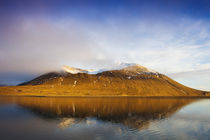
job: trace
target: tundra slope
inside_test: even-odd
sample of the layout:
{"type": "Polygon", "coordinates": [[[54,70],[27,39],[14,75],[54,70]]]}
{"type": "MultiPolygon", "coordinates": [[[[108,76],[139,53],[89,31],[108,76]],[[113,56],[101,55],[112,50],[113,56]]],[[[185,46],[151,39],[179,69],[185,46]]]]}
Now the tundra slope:
{"type": "Polygon", "coordinates": [[[13,92],[18,92],[22,95],[26,95],[45,96],[208,96],[209,92],[202,91],[190,88],[183,85],[160,73],[150,70],[145,67],[135,64],[130,64],[118,69],[101,71],[85,70],[69,67],[65,66],[64,71],[60,72],[53,72],[42,75],[30,81],[21,84],[15,88],[13,88],[13,92]]]}

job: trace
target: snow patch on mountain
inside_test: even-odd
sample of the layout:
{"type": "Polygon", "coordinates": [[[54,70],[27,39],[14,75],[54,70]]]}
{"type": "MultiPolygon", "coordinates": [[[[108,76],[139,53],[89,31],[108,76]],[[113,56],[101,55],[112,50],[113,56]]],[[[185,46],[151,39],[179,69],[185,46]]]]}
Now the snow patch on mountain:
{"type": "Polygon", "coordinates": [[[63,68],[63,70],[69,73],[73,74],[82,73],[92,74],[96,74],[99,72],[94,70],[93,69],[87,70],[86,70],[78,68],[71,67],[64,65],[63,68]]]}

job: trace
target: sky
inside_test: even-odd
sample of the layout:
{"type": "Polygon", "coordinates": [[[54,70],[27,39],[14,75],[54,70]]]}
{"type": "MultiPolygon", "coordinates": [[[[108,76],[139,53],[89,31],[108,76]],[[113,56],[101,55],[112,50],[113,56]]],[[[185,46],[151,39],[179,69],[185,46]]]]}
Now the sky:
{"type": "Polygon", "coordinates": [[[206,0],[115,0],[0,0],[0,84],[14,84],[25,81],[47,72],[61,69],[63,65],[67,65],[80,68],[97,69],[105,68],[120,62],[135,63],[148,67],[171,77],[181,83],[191,87],[210,91],[210,1],[206,0]]]}

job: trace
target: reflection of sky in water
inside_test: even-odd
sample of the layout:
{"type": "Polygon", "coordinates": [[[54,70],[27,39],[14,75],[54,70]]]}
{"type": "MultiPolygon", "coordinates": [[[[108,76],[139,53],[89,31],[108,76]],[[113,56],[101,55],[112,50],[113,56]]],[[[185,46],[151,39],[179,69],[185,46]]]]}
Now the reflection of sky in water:
{"type": "MultiPolygon", "coordinates": [[[[182,115],[186,114],[190,115],[191,114],[194,116],[201,117],[210,116],[210,100],[208,99],[204,99],[202,100],[198,101],[200,102],[196,102],[190,105],[183,108],[179,113],[180,114],[184,114],[182,115]]],[[[210,121],[210,118],[209,119],[210,121]]]]}
{"type": "Polygon", "coordinates": [[[204,100],[201,100],[192,104],[189,105],[183,108],[173,116],[172,117],[161,122],[159,122],[151,127],[149,128],[152,130],[160,130],[162,134],[163,133],[166,134],[169,136],[174,136],[175,139],[209,139],[210,137],[210,112],[208,111],[210,106],[210,100],[208,99],[204,100]]]}
{"type": "MultiPolygon", "coordinates": [[[[118,122],[110,119],[102,120],[98,118],[93,116],[85,117],[72,117],[68,116],[56,118],[52,118],[42,117],[33,112],[30,111],[26,108],[8,104],[0,105],[0,137],[5,140],[10,139],[52,139],[65,139],[78,140],[82,139],[86,140],[101,139],[111,140],[116,139],[139,139],[141,138],[148,139],[210,139],[210,112],[208,111],[210,106],[210,99],[201,99],[203,100],[198,100],[192,103],[187,104],[172,114],[162,119],[160,118],[146,119],[144,126],[139,128],[130,127],[128,123],[132,123],[132,115],[125,120],[118,120],[118,122]]],[[[174,102],[178,105],[180,102],[174,102]]],[[[141,118],[143,116],[137,116],[141,118]]]]}

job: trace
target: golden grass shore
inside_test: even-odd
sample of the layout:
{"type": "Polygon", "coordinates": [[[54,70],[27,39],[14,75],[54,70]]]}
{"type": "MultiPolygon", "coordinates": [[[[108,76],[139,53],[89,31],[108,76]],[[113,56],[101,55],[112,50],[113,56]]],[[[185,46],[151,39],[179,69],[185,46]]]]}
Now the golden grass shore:
{"type": "Polygon", "coordinates": [[[62,86],[42,85],[38,85],[34,86],[29,85],[25,86],[10,86],[0,87],[0,96],[34,96],[53,97],[206,97],[210,97],[210,93],[209,92],[205,92],[205,94],[197,93],[193,93],[188,95],[186,94],[180,94],[174,93],[168,94],[168,92],[159,92],[155,93],[153,92],[155,91],[146,93],[144,92],[136,92],[123,89],[76,89],[69,86],[62,86]]]}

